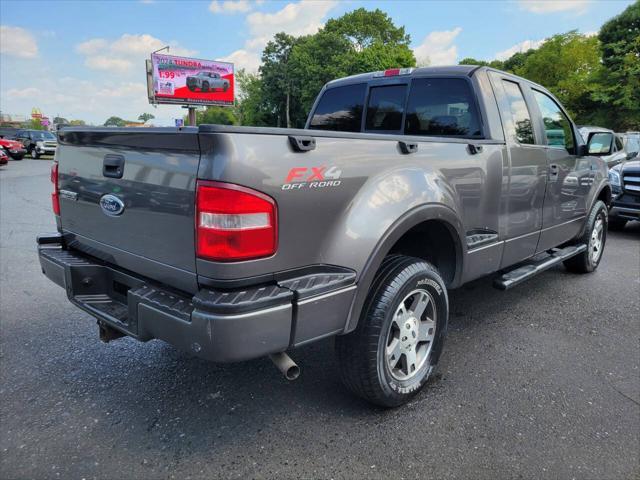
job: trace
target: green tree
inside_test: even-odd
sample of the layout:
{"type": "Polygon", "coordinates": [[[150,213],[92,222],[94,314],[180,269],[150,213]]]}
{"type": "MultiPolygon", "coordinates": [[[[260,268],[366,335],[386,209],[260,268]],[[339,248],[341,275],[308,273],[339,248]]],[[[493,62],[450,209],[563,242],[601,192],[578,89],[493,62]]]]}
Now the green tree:
{"type": "Polygon", "coordinates": [[[44,130],[44,128],[41,123],[41,120],[37,118],[33,118],[28,122],[28,126],[27,128],[35,130],[44,130]]]}
{"type": "Polygon", "coordinates": [[[260,126],[270,126],[277,125],[277,115],[273,110],[269,110],[269,107],[264,100],[263,85],[265,84],[259,75],[248,73],[243,69],[236,72],[236,105],[234,111],[236,117],[241,125],[260,126]]]}
{"type": "Polygon", "coordinates": [[[568,33],[555,35],[545,41],[539,48],[528,54],[521,67],[515,67],[515,73],[548,88],[564,105],[571,113],[577,123],[590,123],[593,117],[595,104],[591,96],[599,87],[596,80],[601,67],[599,45],[598,39],[580,34],[574,30],[568,33]]]}
{"type": "Polygon", "coordinates": [[[86,122],[83,120],[77,119],[76,120],[72,120],[68,123],[71,125],[76,126],[81,126],[86,125],[86,122]]]}
{"type": "Polygon", "coordinates": [[[292,89],[297,107],[291,120],[292,126],[303,127],[306,116],[323,85],[333,79],[365,72],[381,70],[394,67],[413,67],[416,63],[415,58],[409,46],[410,38],[405,32],[403,27],[396,27],[388,15],[379,10],[369,11],[362,8],[346,14],[339,18],[328,21],[323,29],[314,34],[297,39],[291,50],[289,57],[289,73],[295,81],[292,89]]]}
{"type": "Polygon", "coordinates": [[[196,112],[196,125],[205,124],[234,125],[238,123],[233,111],[231,107],[212,106],[208,106],[205,110],[196,112]]]}
{"type": "Polygon", "coordinates": [[[634,129],[640,129],[640,0],[628,7],[619,15],[610,20],[603,25],[598,36],[601,44],[603,68],[599,77],[601,88],[594,92],[593,98],[601,104],[601,119],[611,128],[619,130],[634,129]]]}
{"type": "Polygon", "coordinates": [[[148,113],[144,113],[138,116],[138,120],[142,121],[143,122],[147,122],[147,121],[155,118],[156,117],[152,114],[148,113]]]}
{"type": "Polygon", "coordinates": [[[68,124],[69,122],[66,118],[57,116],[53,118],[53,124],[68,124]]]}
{"type": "Polygon", "coordinates": [[[329,33],[334,33],[350,41],[350,42],[358,52],[362,51],[377,43],[385,45],[404,45],[408,47],[410,43],[410,37],[405,31],[404,27],[396,27],[393,23],[392,19],[384,12],[378,9],[372,11],[368,11],[362,7],[358,9],[347,13],[337,19],[331,19],[327,21],[324,28],[324,32],[329,33]]]}
{"type": "Polygon", "coordinates": [[[111,116],[105,121],[104,126],[123,127],[125,126],[126,122],[126,121],[119,117],[115,116],[111,116]]]}
{"type": "Polygon", "coordinates": [[[300,107],[296,102],[297,96],[295,90],[295,80],[292,75],[292,71],[289,59],[292,49],[296,42],[296,38],[281,32],[276,34],[273,40],[268,42],[262,54],[262,64],[259,70],[263,84],[269,85],[269,89],[263,90],[263,99],[269,109],[274,111],[277,118],[277,126],[285,126],[289,129],[292,125],[292,112],[300,107]]]}

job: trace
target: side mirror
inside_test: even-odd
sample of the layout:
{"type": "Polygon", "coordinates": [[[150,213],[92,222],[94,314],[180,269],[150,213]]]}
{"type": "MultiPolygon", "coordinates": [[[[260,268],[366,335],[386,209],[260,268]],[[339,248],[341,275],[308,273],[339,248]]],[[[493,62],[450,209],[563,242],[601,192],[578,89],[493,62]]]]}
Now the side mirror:
{"type": "Polygon", "coordinates": [[[601,133],[594,133],[590,135],[588,143],[588,155],[603,156],[610,155],[612,150],[613,134],[608,132],[603,132],[601,133]]]}
{"type": "Polygon", "coordinates": [[[636,151],[632,152],[629,152],[626,157],[626,160],[632,160],[632,159],[637,157],[638,156],[638,152],[636,151]]]}

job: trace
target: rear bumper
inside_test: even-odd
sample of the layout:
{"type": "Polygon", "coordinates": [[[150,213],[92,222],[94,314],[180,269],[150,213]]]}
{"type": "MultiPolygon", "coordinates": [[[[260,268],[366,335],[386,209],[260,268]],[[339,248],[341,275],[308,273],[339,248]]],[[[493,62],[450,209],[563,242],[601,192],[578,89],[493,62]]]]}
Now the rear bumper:
{"type": "Polygon", "coordinates": [[[348,272],[306,275],[267,285],[224,291],[205,288],[193,296],[173,290],[74,250],[65,248],[60,234],[38,237],[38,254],[43,273],[52,281],[65,289],[70,301],[105,324],[141,341],[160,339],[192,354],[212,361],[223,362],[241,361],[277,352],[343,331],[355,290],[355,274],[348,272]]]}

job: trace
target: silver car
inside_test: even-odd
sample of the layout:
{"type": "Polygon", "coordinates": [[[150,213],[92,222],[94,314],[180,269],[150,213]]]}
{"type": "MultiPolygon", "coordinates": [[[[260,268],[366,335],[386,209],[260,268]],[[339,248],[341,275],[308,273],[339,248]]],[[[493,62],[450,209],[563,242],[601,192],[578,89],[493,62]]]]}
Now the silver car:
{"type": "Polygon", "coordinates": [[[221,77],[219,73],[204,71],[206,72],[200,72],[196,75],[187,77],[186,84],[190,91],[195,91],[199,89],[202,92],[215,91],[213,90],[220,89],[226,92],[230,86],[229,80],[221,77]]]}

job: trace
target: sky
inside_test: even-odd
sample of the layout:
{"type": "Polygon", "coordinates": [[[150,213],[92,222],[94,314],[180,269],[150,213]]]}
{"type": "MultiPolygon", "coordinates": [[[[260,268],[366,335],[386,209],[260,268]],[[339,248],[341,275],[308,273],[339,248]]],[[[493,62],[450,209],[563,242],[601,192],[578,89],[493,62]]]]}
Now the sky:
{"type": "Polygon", "coordinates": [[[0,5],[0,109],[1,113],[29,115],[34,106],[50,117],[59,116],[101,125],[111,114],[134,121],[142,112],[154,113],[156,125],[171,125],[186,112],[178,106],[150,106],[147,99],[144,62],[154,50],[169,45],[171,54],[235,62],[236,67],[256,72],[262,48],[275,33],[284,31],[292,35],[313,34],[328,20],[360,7],[383,10],[411,36],[411,46],[420,65],[454,64],[466,56],[488,60],[507,58],[510,54],[539,45],[549,35],[575,30],[593,35],[605,21],[623,11],[633,0],[433,0],[380,1],[368,0],[303,0],[299,1],[257,0],[172,1],[168,0],[92,0],[52,1],[1,0],[0,5]]]}

